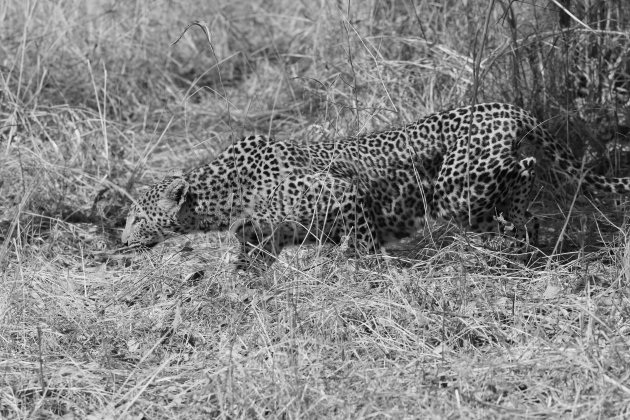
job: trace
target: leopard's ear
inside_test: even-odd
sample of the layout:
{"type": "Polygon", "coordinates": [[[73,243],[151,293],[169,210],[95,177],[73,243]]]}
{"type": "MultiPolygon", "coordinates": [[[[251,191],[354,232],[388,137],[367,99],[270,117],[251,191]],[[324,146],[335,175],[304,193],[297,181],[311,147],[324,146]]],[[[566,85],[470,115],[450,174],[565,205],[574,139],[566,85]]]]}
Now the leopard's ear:
{"type": "Polygon", "coordinates": [[[158,202],[158,206],[163,210],[167,212],[179,211],[182,204],[186,201],[189,188],[189,184],[182,178],[174,178],[162,193],[158,202]]]}

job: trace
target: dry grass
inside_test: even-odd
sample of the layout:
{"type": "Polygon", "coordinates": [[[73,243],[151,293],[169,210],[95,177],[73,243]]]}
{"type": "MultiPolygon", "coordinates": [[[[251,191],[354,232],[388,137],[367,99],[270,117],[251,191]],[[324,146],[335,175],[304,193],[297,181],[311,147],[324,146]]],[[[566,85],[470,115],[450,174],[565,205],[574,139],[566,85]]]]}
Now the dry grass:
{"type": "MultiPolygon", "coordinates": [[[[367,1],[363,2],[220,0],[192,5],[182,1],[8,1],[0,4],[0,418],[516,418],[623,418],[630,415],[630,304],[628,297],[630,241],[622,227],[624,212],[580,198],[572,208],[573,193],[541,194],[535,205],[548,227],[542,232],[548,255],[555,246],[557,254],[526,267],[472,244],[452,229],[432,230],[394,250],[391,258],[348,259],[340,250],[307,248],[284,253],[281,261],[261,277],[234,276],[228,261],[234,240],[224,234],[187,236],[166,242],[149,255],[116,255],[127,192],[175,168],[190,167],[209,160],[239,134],[256,132],[308,142],[409,122],[433,110],[484,100],[519,102],[545,117],[562,115],[569,102],[557,80],[565,57],[549,46],[558,40],[557,11],[546,2],[514,3],[512,15],[503,2],[367,1]],[[555,243],[567,217],[565,241],[555,243]],[[192,21],[201,22],[172,44],[192,21]],[[210,29],[210,44],[200,28],[210,29]]],[[[571,131],[557,120],[558,133],[571,131]]]]}

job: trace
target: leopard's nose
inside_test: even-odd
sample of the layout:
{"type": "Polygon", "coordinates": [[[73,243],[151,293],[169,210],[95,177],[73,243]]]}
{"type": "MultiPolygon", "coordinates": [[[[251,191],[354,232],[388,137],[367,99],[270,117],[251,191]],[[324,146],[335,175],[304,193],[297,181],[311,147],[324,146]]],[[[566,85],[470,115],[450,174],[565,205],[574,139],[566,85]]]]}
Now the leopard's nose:
{"type": "Polygon", "coordinates": [[[129,216],[126,221],[126,222],[125,226],[121,235],[121,240],[123,244],[128,245],[132,232],[133,225],[135,220],[133,216],[129,216]]]}
{"type": "Polygon", "coordinates": [[[121,241],[124,245],[128,245],[130,233],[125,227],[121,235],[121,241]]]}

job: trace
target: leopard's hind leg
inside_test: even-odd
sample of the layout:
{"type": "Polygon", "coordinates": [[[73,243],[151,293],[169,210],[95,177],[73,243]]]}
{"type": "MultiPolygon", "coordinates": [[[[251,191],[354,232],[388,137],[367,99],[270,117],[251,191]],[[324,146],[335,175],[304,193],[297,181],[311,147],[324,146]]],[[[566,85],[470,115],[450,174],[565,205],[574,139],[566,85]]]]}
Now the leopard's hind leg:
{"type": "Polygon", "coordinates": [[[510,236],[512,240],[511,250],[515,252],[523,252],[528,245],[536,245],[538,240],[538,221],[528,210],[535,180],[535,158],[529,157],[518,162],[518,172],[511,186],[506,191],[505,198],[490,211],[480,214],[468,221],[467,228],[473,232],[482,233],[496,232],[510,236]]]}

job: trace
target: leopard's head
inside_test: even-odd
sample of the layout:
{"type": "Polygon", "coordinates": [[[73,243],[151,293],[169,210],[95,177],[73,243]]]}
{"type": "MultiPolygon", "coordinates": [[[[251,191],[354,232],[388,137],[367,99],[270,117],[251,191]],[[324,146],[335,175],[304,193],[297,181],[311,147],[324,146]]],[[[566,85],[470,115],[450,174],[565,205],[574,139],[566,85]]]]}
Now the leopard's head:
{"type": "Polygon", "coordinates": [[[182,210],[190,199],[189,194],[189,183],[181,176],[177,177],[169,176],[152,186],[133,204],[128,213],[124,230],[121,239],[124,244],[135,247],[151,247],[177,233],[185,233],[191,228],[181,216],[182,210]]]}

